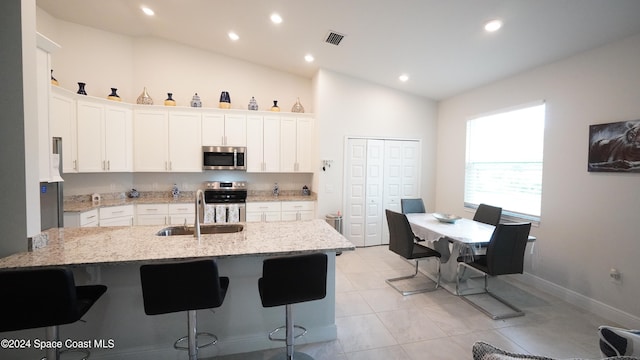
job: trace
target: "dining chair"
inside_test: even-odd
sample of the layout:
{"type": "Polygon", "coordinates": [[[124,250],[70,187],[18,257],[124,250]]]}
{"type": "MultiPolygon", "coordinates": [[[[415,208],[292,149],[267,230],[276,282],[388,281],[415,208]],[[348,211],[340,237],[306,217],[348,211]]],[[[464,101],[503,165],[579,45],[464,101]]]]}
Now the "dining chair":
{"type": "Polygon", "coordinates": [[[495,229],[488,245],[485,255],[474,255],[472,261],[468,262],[459,262],[457,267],[456,282],[456,294],[461,295],[462,298],[494,320],[519,316],[523,316],[524,312],[509,303],[500,297],[489,291],[488,284],[488,277],[511,274],[522,273],[523,271],[524,254],[530,231],[531,223],[510,223],[508,224],[498,224],[495,229]],[[484,274],[484,287],[483,291],[465,295],[460,294],[460,282],[462,273],[467,267],[484,274]],[[499,301],[513,311],[511,313],[501,314],[494,314],[471,300],[467,297],[479,294],[487,294],[499,301]]]}
{"type": "Polygon", "coordinates": [[[502,213],[502,208],[489,205],[481,203],[478,207],[474,215],[473,220],[487,224],[496,226],[500,221],[502,213]]]}
{"type": "Polygon", "coordinates": [[[407,198],[405,199],[401,199],[401,210],[403,214],[414,213],[426,213],[423,201],[421,198],[407,198]]]}
{"type": "Polygon", "coordinates": [[[387,283],[403,295],[408,295],[436,290],[440,284],[440,261],[437,262],[437,278],[433,287],[429,287],[411,290],[403,290],[396,286],[393,282],[415,278],[418,273],[419,260],[425,258],[435,257],[439,259],[441,255],[439,252],[428,247],[416,243],[414,234],[405,214],[398,213],[388,209],[385,210],[389,231],[389,250],[394,252],[399,255],[408,260],[415,260],[415,270],[413,275],[403,276],[385,280],[387,283]]]}

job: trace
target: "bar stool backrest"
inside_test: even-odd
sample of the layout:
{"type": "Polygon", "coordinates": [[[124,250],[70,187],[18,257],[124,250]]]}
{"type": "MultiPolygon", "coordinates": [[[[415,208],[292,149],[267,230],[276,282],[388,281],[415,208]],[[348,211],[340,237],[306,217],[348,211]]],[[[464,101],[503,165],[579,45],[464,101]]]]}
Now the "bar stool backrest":
{"type": "Polygon", "coordinates": [[[153,315],[192,310],[215,308],[222,305],[229,283],[228,277],[219,277],[218,267],[214,259],[171,263],[148,264],[140,266],[140,273],[145,313],[149,315],[153,315]]]}
{"type": "Polygon", "coordinates": [[[45,268],[29,270],[13,270],[0,272],[0,287],[2,294],[0,298],[0,332],[53,326],[71,323],[77,321],[93,303],[81,307],[77,300],[76,289],[73,274],[68,268],[45,268]]]}
{"type": "Polygon", "coordinates": [[[263,307],[271,307],[323,299],[326,295],[327,267],[328,258],[325,253],[316,253],[312,254],[270,258],[263,261],[263,274],[259,281],[259,289],[263,307]]]}

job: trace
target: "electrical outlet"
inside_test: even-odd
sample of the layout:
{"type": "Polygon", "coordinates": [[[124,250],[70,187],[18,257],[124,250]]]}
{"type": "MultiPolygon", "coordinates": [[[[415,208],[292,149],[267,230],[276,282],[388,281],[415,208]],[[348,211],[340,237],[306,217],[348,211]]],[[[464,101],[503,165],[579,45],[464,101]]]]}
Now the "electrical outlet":
{"type": "Polygon", "coordinates": [[[617,284],[621,284],[622,282],[622,275],[619,270],[615,268],[611,268],[609,273],[610,279],[610,281],[617,284]]]}

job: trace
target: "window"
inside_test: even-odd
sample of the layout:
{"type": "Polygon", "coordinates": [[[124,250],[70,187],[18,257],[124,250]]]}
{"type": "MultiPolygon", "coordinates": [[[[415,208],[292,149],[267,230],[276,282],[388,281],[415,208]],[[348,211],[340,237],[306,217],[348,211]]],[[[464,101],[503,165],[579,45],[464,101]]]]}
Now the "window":
{"type": "Polygon", "coordinates": [[[544,103],[518,108],[472,119],[467,122],[467,140],[464,201],[466,207],[474,208],[481,203],[502,207],[504,216],[536,221],[540,219],[545,107],[544,103]]]}

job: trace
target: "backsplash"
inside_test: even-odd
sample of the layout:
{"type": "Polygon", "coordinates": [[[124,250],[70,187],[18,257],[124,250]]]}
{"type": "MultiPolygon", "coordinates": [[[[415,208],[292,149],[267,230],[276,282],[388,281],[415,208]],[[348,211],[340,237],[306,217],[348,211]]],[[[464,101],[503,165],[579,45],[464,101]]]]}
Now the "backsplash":
{"type": "Polygon", "coordinates": [[[172,188],[175,183],[180,191],[180,197],[193,198],[195,192],[205,181],[247,181],[249,195],[260,195],[271,192],[275,183],[278,183],[281,195],[300,195],[305,184],[311,189],[314,174],[306,173],[250,173],[234,171],[207,171],[200,173],[97,173],[63,174],[64,181],[64,201],[91,201],[91,194],[98,193],[103,200],[116,200],[126,198],[128,192],[134,188],[140,193],[140,197],[173,197],[172,188]]]}

